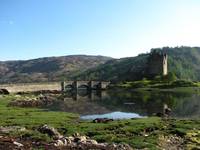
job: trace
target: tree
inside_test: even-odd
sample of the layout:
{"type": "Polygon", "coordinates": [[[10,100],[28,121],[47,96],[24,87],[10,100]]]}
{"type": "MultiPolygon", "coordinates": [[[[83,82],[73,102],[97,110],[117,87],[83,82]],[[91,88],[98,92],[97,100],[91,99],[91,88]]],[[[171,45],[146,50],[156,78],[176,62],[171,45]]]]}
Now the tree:
{"type": "Polygon", "coordinates": [[[169,72],[167,75],[163,76],[163,80],[169,82],[174,81],[178,78],[176,76],[173,72],[169,72]]]}

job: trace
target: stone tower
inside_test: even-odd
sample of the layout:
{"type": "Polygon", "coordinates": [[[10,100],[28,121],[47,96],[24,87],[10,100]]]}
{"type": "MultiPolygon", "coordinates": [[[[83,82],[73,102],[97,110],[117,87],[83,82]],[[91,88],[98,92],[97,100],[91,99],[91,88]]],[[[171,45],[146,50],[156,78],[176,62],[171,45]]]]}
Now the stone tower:
{"type": "Polygon", "coordinates": [[[152,78],[158,75],[167,75],[168,71],[167,60],[168,59],[167,54],[165,54],[161,52],[159,52],[153,51],[152,53],[151,51],[148,61],[147,68],[147,72],[148,76],[152,78]]]}
{"type": "Polygon", "coordinates": [[[166,53],[164,54],[163,55],[163,72],[162,70],[163,74],[163,75],[167,75],[168,73],[168,57],[166,53]]]}

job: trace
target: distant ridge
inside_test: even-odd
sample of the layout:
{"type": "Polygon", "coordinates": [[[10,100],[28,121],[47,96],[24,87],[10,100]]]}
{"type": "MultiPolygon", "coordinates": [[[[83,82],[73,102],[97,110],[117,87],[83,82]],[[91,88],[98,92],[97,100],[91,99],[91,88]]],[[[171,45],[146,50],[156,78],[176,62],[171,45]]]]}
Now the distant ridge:
{"type": "Polygon", "coordinates": [[[83,71],[97,66],[106,62],[107,61],[113,59],[110,57],[101,56],[83,55],[68,55],[70,56],[46,57],[27,60],[22,60],[16,61],[18,60],[6,61],[0,61],[0,83],[9,83],[30,82],[41,82],[54,81],[58,81],[69,78],[74,74],[77,72],[83,71]]]}

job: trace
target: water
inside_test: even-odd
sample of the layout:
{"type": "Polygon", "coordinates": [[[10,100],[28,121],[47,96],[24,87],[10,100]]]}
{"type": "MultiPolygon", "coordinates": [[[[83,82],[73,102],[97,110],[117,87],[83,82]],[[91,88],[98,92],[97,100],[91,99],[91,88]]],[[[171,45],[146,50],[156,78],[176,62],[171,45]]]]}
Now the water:
{"type": "Polygon", "coordinates": [[[141,115],[134,113],[132,113],[128,112],[130,113],[124,112],[113,112],[111,113],[101,114],[89,115],[81,116],[81,119],[88,120],[93,120],[97,118],[102,118],[117,119],[125,119],[138,118],[142,118],[145,116],[139,116],[141,115]]]}
{"type": "Polygon", "coordinates": [[[87,92],[86,90],[81,90],[77,92],[66,92],[64,100],[60,101],[56,101],[55,103],[47,107],[51,110],[58,111],[62,111],[76,113],[80,114],[81,118],[84,119],[107,118],[118,119],[141,118],[155,115],[157,113],[163,113],[163,105],[166,104],[172,109],[172,114],[171,112],[172,117],[179,118],[191,118],[195,119],[200,117],[200,97],[199,92],[189,90],[191,91],[175,92],[174,90],[168,91],[147,91],[121,90],[117,89],[115,90],[103,91],[99,92],[95,91],[91,92],[87,92]]]}

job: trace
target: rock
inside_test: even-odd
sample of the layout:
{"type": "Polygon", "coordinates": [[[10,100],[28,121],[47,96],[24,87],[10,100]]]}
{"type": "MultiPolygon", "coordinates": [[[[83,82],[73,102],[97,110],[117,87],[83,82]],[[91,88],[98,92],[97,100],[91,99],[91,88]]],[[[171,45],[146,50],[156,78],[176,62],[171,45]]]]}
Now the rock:
{"type": "Polygon", "coordinates": [[[59,138],[56,142],[55,140],[54,146],[58,147],[61,146],[66,146],[74,144],[72,142],[69,138],[65,137],[64,137],[60,139],[59,138]]]}
{"type": "Polygon", "coordinates": [[[116,150],[134,150],[127,144],[118,144],[116,148],[118,149],[116,150]]]}
{"type": "Polygon", "coordinates": [[[163,113],[164,117],[169,117],[171,113],[171,109],[169,108],[167,104],[164,104],[163,109],[163,113]]]}
{"type": "Polygon", "coordinates": [[[59,139],[63,137],[55,128],[51,127],[48,126],[48,125],[44,125],[40,127],[39,126],[38,131],[42,133],[47,134],[51,137],[53,137],[55,139],[59,139]]]}
{"type": "Polygon", "coordinates": [[[93,120],[93,123],[105,123],[113,121],[113,119],[105,118],[97,118],[93,120]]]}
{"type": "Polygon", "coordinates": [[[0,94],[7,95],[9,95],[10,94],[8,90],[6,89],[0,89],[0,94]]]}
{"type": "Polygon", "coordinates": [[[23,147],[24,145],[15,141],[14,140],[13,144],[18,146],[19,147],[23,147]]]}
{"type": "Polygon", "coordinates": [[[81,135],[78,133],[74,133],[73,136],[75,137],[79,137],[81,135]]]}
{"type": "Polygon", "coordinates": [[[170,135],[166,136],[164,135],[160,135],[158,139],[158,145],[159,145],[161,149],[170,150],[180,150],[184,149],[184,139],[178,136],[174,135],[170,135]]]}
{"type": "Polygon", "coordinates": [[[95,140],[86,140],[86,143],[90,144],[94,144],[95,145],[99,143],[95,140]]]}
{"type": "Polygon", "coordinates": [[[9,133],[15,131],[25,131],[26,129],[27,128],[16,126],[10,126],[8,127],[0,127],[0,133],[9,133]]]}
{"type": "Polygon", "coordinates": [[[33,98],[31,99],[27,97],[28,98],[24,98],[24,100],[16,100],[9,103],[9,106],[13,106],[26,107],[37,107],[51,105],[55,99],[51,97],[47,96],[39,96],[41,97],[33,98]]]}
{"type": "Polygon", "coordinates": [[[76,137],[74,138],[74,142],[77,142],[75,143],[80,142],[78,143],[86,142],[87,138],[84,136],[78,136],[80,137],[76,137]]]}
{"type": "Polygon", "coordinates": [[[127,144],[118,144],[112,143],[114,144],[109,144],[106,148],[110,150],[134,150],[127,144]]]}
{"type": "Polygon", "coordinates": [[[19,95],[23,95],[28,94],[28,92],[24,92],[20,91],[22,92],[18,92],[15,94],[19,95]]]}
{"type": "Polygon", "coordinates": [[[66,145],[70,144],[71,141],[69,141],[65,138],[60,139],[62,140],[64,145],[66,146],[66,145]]]}
{"type": "Polygon", "coordinates": [[[113,144],[109,144],[107,147],[110,149],[114,149],[118,146],[116,144],[112,143],[113,144]]]}
{"type": "Polygon", "coordinates": [[[72,141],[74,141],[74,137],[70,136],[68,137],[64,137],[72,141]]]}
{"type": "Polygon", "coordinates": [[[78,133],[76,133],[72,136],[67,137],[63,137],[63,136],[59,134],[57,130],[51,127],[46,126],[48,125],[44,125],[37,130],[41,132],[41,133],[45,133],[49,135],[50,136],[58,138],[52,143],[50,144],[58,148],[65,149],[74,149],[84,150],[88,149],[105,150],[132,150],[132,148],[127,144],[113,144],[103,143],[99,143],[95,140],[91,139],[90,138],[86,136],[82,136],[78,133]]]}
{"type": "Polygon", "coordinates": [[[53,145],[57,147],[60,146],[64,146],[64,144],[61,140],[57,140],[55,144],[53,145]]]}

